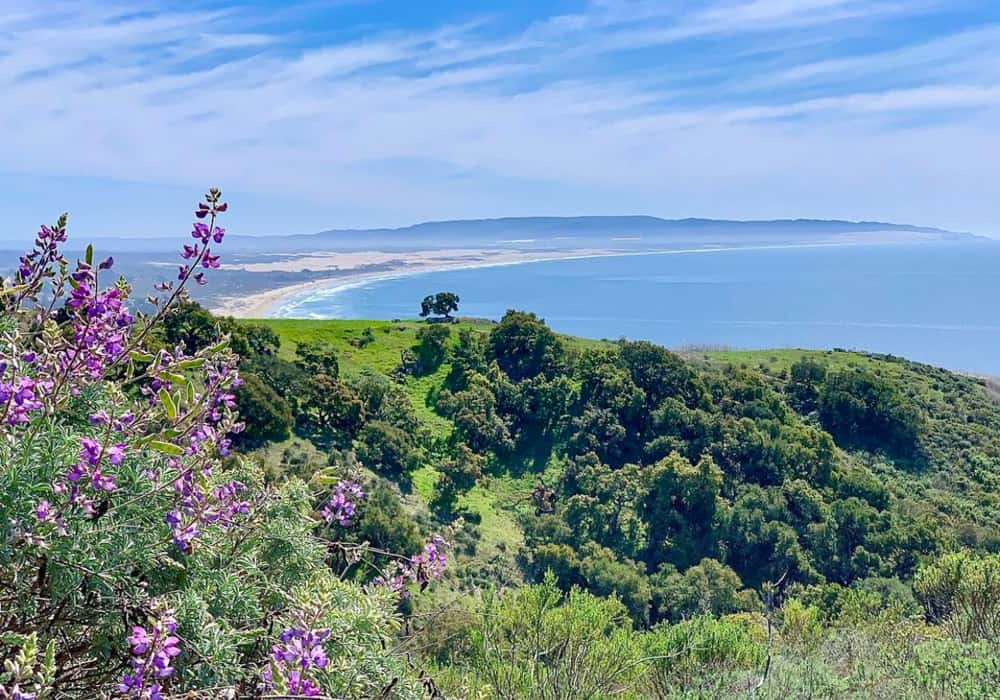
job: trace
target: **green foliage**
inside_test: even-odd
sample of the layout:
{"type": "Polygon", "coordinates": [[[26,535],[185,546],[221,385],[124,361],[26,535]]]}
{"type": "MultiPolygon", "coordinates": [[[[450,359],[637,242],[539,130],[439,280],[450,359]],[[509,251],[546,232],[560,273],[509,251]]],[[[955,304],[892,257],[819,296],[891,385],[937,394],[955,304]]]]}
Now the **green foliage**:
{"type": "Polygon", "coordinates": [[[299,344],[295,349],[296,362],[308,375],[325,375],[336,380],[339,376],[339,364],[336,351],[331,344],[320,341],[299,344]]]}
{"type": "Polygon", "coordinates": [[[437,509],[445,513],[452,513],[459,494],[469,491],[483,475],[482,462],[482,457],[474,452],[464,443],[460,443],[437,465],[440,475],[437,483],[434,504],[437,509]]]}
{"type": "Polygon", "coordinates": [[[364,405],[354,392],[342,383],[327,375],[319,374],[309,378],[301,390],[299,411],[297,417],[298,423],[307,433],[322,441],[329,441],[336,445],[348,445],[364,425],[364,405]]]}
{"type": "Polygon", "coordinates": [[[650,488],[644,504],[644,514],[650,528],[649,535],[650,563],[670,562],[686,568],[698,561],[700,552],[712,551],[717,505],[724,476],[712,459],[706,455],[695,466],[676,453],[652,465],[649,472],[650,488]]]}
{"type": "Polygon", "coordinates": [[[914,580],[914,588],[918,598],[924,606],[930,619],[937,622],[944,622],[957,638],[967,641],[1000,639],[1000,554],[978,556],[966,551],[950,553],[919,569],[914,580]]]}
{"type": "Polygon", "coordinates": [[[706,613],[717,616],[738,612],[756,610],[759,606],[756,594],[744,588],[739,576],[730,568],[713,559],[706,559],[680,573],[672,564],[664,564],[650,579],[653,605],[659,619],[678,621],[706,613]]]}
{"type": "Polygon", "coordinates": [[[826,375],[819,398],[819,416],[824,428],[843,446],[875,451],[881,450],[904,458],[915,459],[920,457],[919,437],[922,430],[923,418],[917,409],[902,395],[894,384],[864,369],[842,371],[826,375]]]}
{"type": "Polygon", "coordinates": [[[348,532],[337,533],[345,539],[359,543],[368,542],[378,550],[386,552],[417,552],[422,546],[422,539],[420,529],[414,519],[401,505],[398,491],[394,489],[384,480],[379,480],[368,492],[360,517],[348,532]]]}
{"type": "Polygon", "coordinates": [[[415,349],[419,372],[423,374],[431,373],[439,368],[446,358],[451,331],[447,326],[436,324],[419,329],[417,336],[419,341],[415,349]]]}
{"type": "Polygon", "coordinates": [[[429,295],[422,300],[420,314],[423,318],[432,314],[449,319],[452,312],[457,311],[460,299],[457,294],[450,292],[439,292],[433,295],[429,295]]]}
{"type": "Polygon", "coordinates": [[[443,391],[438,399],[437,408],[453,422],[455,439],[468,445],[475,451],[482,453],[491,451],[502,454],[513,449],[513,442],[508,425],[498,414],[497,400],[490,387],[489,381],[481,375],[475,375],[467,378],[467,388],[457,392],[443,391]]]}
{"type": "Polygon", "coordinates": [[[563,368],[563,345],[554,332],[533,314],[517,311],[508,311],[501,320],[499,324],[490,334],[487,346],[487,358],[496,362],[498,366],[512,381],[517,382],[533,378],[540,375],[551,378],[563,368]]]}
{"type": "Polygon", "coordinates": [[[6,698],[6,688],[10,688],[13,698],[25,698],[29,700],[44,700],[51,697],[57,674],[55,640],[51,638],[43,650],[39,645],[37,632],[22,634],[3,631],[0,635],[0,644],[16,650],[12,658],[5,658],[0,675],[0,689],[6,698]]]}
{"type": "Polygon", "coordinates": [[[355,447],[358,457],[362,463],[381,474],[397,478],[408,477],[421,463],[421,453],[410,434],[399,428],[379,420],[368,421],[358,435],[355,447]]]}
{"type": "Polygon", "coordinates": [[[651,659],[649,673],[644,682],[650,698],[664,698],[734,697],[747,692],[756,679],[754,672],[762,663],[765,653],[762,630],[752,619],[737,618],[719,620],[705,615],[674,625],[659,625],[644,640],[646,656],[651,659]]]}
{"type": "Polygon", "coordinates": [[[967,645],[955,640],[930,640],[916,647],[905,670],[908,683],[913,689],[911,697],[932,698],[953,698],[957,700],[989,700],[996,697],[996,690],[1000,685],[1000,647],[995,639],[967,645]]]}
{"type": "Polygon", "coordinates": [[[641,657],[637,638],[631,632],[625,608],[614,598],[603,599],[575,589],[564,595],[556,586],[553,578],[549,577],[541,584],[508,591],[501,595],[485,594],[478,620],[471,632],[467,657],[457,662],[465,666],[467,684],[487,697],[508,700],[569,700],[623,696],[628,692],[639,672],[641,657]]]}
{"type": "MultiPolygon", "coordinates": [[[[748,614],[716,621],[741,626],[754,653],[717,663],[703,658],[665,672],[671,688],[653,695],[645,669],[607,695],[643,697],[730,697],[756,686],[760,698],[987,697],[979,688],[991,678],[988,647],[957,615],[927,613],[933,629],[921,621],[908,585],[914,572],[960,542],[981,551],[997,546],[1000,410],[978,380],[899,360],[838,352],[708,353],[709,362],[686,359],[646,343],[589,343],[557,336],[532,314],[511,312],[496,326],[457,323],[441,365],[427,374],[383,382],[404,348],[416,346],[422,325],[367,322],[272,322],[291,338],[323,337],[336,347],[348,375],[345,381],[363,404],[364,422],[380,421],[416,436],[413,420],[427,432],[412,441],[427,459],[414,478],[417,510],[431,499],[440,518],[469,514],[483,539],[469,553],[476,583],[512,579],[490,571],[481,552],[497,553],[492,543],[517,543],[520,525],[526,543],[518,558],[528,579],[541,580],[550,568],[556,589],[616,595],[638,647],[645,649],[644,625],[662,620],[697,622],[705,612],[716,615],[758,608],[756,589],[779,579],[791,600],[774,613],[770,673],[763,677],[764,622],[748,614]],[[385,387],[395,387],[411,410],[373,418],[385,387]],[[350,342],[367,326],[385,330],[363,353],[350,342]],[[960,679],[949,689],[931,667],[937,662],[960,679]],[[946,636],[956,660],[941,661],[946,636]],[[733,368],[743,362],[769,371],[733,368]]],[[[463,614],[460,627],[441,674],[462,697],[528,697],[530,680],[496,661],[490,677],[505,679],[506,691],[482,680],[488,656],[478,651],[473,664],[466,641],[482,631],[463,614]]]]}
{"type": "Polygon", "coordinates": [[[826,379],[827,371],[826,365],[812,358],[805,357],[792,364],[790,371],[790,379],[785,388],[791,404],[802,413],[809,413],[818,409],[820,394],[820,388],[826,379]]]}
{"type": "Polygon", "coordinates": [[[289,439],[294,421],[291,408],[288,403],[254,373],[244,373],[242,377],[243,383],[235,392],[236,399],[240,408],[240,416],[245,425],[245,431],[237,436],[238,442],[250,446],[257,446],[270,442],[280,442],[289,439]]]}

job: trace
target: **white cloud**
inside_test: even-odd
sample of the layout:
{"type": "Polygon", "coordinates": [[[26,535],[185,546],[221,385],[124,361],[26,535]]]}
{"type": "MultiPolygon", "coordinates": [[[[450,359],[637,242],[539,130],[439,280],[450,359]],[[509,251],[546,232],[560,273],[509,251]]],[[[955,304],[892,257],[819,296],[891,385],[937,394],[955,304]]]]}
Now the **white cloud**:
{"type": "Polygon", "coordinates": [[[837,78],[846,83],[821,95],[769,94],[765,100],[722,79],[723,90],[689,76],[730,73],[727,61],[788,41],[799,28],[849,32],[844,18],[880,19],[930,12],[930,3],[839,0],[759,0],[700,4],[597,2],[582,14],[551,19],[502,36],[491,36],[488,19],[420,31],[387,31],[307,49],[259,24],[249,11],[213,13],[180,9],[138,13],[97,1],[64,5],[25,3],[0,12],[0,129],[0,170],[47,176],[94,177],[198,187],[211,180],[245,192],[306,199],[315,205],[385,210],[383,224],[437,217],[522,213],[525,201],[537,210],[538,192],[551,193],[550,212],[640,210],[666,215],[773,216],[802,215],[890,218],[963,226],[988,220],[988,198],[998,194],[998,138],[988,126],[1000,113],[1000,92],[987,77],[995,74],[995,50],[972,56],[966,47],[986,45],[993,30],[985,29],[883,52],[816,60],[810,49],[756,65],[751,83],[774,88],[837,78]],[[688,57],[681,71],[655,64],[626,69],[614,62],[618,51],[722,34],[734,42],[729,52],[688,57]],[[854,73],[876,80],[859,91],[844,80],[854,73]]]}

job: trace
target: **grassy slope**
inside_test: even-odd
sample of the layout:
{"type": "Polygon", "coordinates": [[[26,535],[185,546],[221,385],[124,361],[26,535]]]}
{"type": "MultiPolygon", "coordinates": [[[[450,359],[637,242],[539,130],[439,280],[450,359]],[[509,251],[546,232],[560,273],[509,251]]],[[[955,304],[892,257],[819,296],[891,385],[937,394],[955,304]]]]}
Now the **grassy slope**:
{"type": "MultiPolygon", "coordinates": [[[[369,369],[388,374],[399,364],[401,351],[417,344],[417,330],[426,324],[418,321],[384,321],[268,319],[254,322],[270,327],[281,336],[283,356],[292,357],[297,343],[310,340],[321,340],[330,343],[337,349],[342,373],[349,376],[369,369]],[[375,340],[361,348],[353,344],[368,327],[372,329],[375,340]]],[[[514,504],[526,497],[532,486],[530,479],[512,479],[505,477],[492,480],[488,486],[478,485],[459,499],[458,506],[478,515],[481,520],[480,558],[488,559],[497,554],[501,545],[516,550],[522,539],[513,511],[514,504]]],[[[418,414],[436,437],[446,437],[450,431],[450,421],[436,414],[429,405],[428,395],[442,384],[451,367],[446,363],[433,374],[421,377],[407,377],[404,385],[418,414]]],[[[438,473],[429,463],[413,474],[413,491],[425,505],[431,500],[438,473]]],[[[458,331],[467,328],[487,334],[492,327],[489,321],[463,320],[451,326],[453,342],[457,342],[458,331]]]]}
{"type": "MultiPolygon", "coordinates": [[[[785,349],[753,351],[710,350],[685,353],[693,363],[717,367],[730,364],[759,369],[779,387],[792,364],[806,355],[823,362],[832,370],[861,366],[895,379],[929,418],[929,447],[935,467],[922,474],[903,474],[890,463],[874,465],[875,471],[903,478],[908,484],[908,496],[933,504],[939,512],[960,514],[987,527],[1000,521],[1000,485],[994,465],[1000,462],[1000,406],[989,393],[987,382],[887,356],[872,356],[854,352],[785,349]],[[956,493],[965,493],[967,498],[956,498],[956,493]]],[[[340,353],[342,372],[350,376],[366,369],[389,373],[399,363],[400,351],[415,344],[420,321],[292,320],[281,319],[260,321],[280,334],[283,354],[292,355],[297,342],[317,338],[333,344],[340,353]],[[370,327],[376,340],[362,348],[351,343],[370,327]]],[[[458,505],[481,517],[480,558],[489,559],[506,543],[508,553],[522,538],[516,522],[516,511],[526,508],[535,477],[530,474],[517,478],[509,476],[494,477],[462,497],[458,505]]],[[[440,386],[450,367],[446,364],[430,376],[406,379],[405,387],[419,415],[437,437],[447,436],[450,422],[434,413],[427,400],[430,393],[440,386]]],[[[426,505],[432,495],[437,473],[432,465],[426,465],[413,476],[415,496],[426,505]]],[[[486,334],[493,325],[488,321],[463,321],[452,326],[454,342],[459,330],[466,327],[486,334]]],[[[567,337],[568,342],[580,348],[601,342],[567,337]]]]}

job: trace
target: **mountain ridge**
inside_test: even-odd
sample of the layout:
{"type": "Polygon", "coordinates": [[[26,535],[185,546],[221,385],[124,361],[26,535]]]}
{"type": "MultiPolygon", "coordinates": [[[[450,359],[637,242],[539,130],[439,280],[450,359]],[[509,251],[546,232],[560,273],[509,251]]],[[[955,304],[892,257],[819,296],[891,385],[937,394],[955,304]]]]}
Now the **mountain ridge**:
{"type": "MultiPolygon", "coordinates": [[[[334,228],[312,233],[247,235],[231,233],[226,240],[225,248],[232,253],[299,253],[371,249],[378,247],[400,249],[465,247],[574,248],[578,247],[627,249],[722,245],[785,244],[836,241],[838,237],[877,234],[896,236],[913,236],[915,240],[960,240],[984,239],[974,234],[933,227],[885,222],[811,218],[754,220],[715,219],[695,217],[668,219],[645,215],[588,215],[578,216],[507,217],[429,221],[393,228],[334,228]]],[[[175,237],[128,238],[103,235],[92,240],[96,247],[124,252],[156,252],[172,250],[178,245],[175,237]]]]}
{"type": "MultiPolygon", "coordinates": [[[[874,221],[855,221],[840,219],[793,218],[769,219],[718,219],[701,217],[665,218],[648,215],[581,215],[577,216],[519,216],[434,220],[397,227],[353,228],[333,228],[309,234],[293,234],[283,237],[313,237],[343,233],[400,232],[413,231],[432,227],[487,226],[507,225],[514,226],[562,225],[585,225],[592,224],[615,225],[644,225],[682,228],[716,226],[756,228],[766,226],[778,227],[799,226],[813,226],[830,228],[871,229],[886,231],[902,231],[959,235],[965,236],[973,234],[934,227],[874,221]]],[[[266,234],[258,237],[269,237],[275,234],[266,234]]]]}

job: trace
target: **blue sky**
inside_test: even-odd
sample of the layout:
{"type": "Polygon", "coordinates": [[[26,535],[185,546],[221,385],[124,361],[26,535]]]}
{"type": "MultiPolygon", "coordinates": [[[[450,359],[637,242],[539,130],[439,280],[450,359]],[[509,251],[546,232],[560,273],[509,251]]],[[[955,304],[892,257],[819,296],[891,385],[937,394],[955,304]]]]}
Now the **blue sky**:
{"type": "Polygon", "coordinates": [[[880,219],[1000,234],[1000,3],[989,0],[533,0],[434,2],[360,0],[287,2],[256,0],[229,3],[2,0],[0,6],[0,239],[27,239],[39,224],[69,209],[75,235],[165,235],[186,228],[191,203],[207,185],[221,185],[234,207],[229,227],[243,233],[300,233],[345,226],[403,225],[423,220],[517,215],[648,214],[667,217],[880,219]]]}

